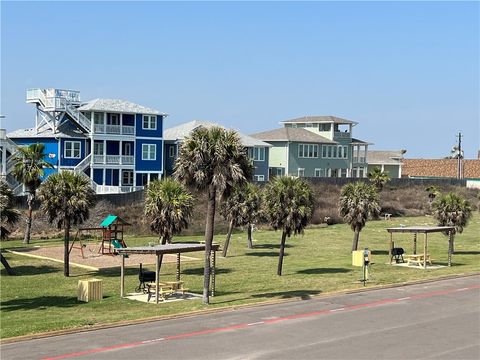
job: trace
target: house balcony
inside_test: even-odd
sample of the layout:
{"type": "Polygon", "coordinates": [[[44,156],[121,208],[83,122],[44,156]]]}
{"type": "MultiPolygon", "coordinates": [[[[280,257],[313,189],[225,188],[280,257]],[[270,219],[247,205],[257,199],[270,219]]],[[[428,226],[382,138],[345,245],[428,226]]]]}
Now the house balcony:
{"type": "Polygon", "coordinates": [[[144,186],[122,186],[100,185],[96,185],[95,184],[94,189],[97,194],[104,194],[127,193],[132,192],[139,191],[144,189],[144,186]]]}
{"type": "Polygon", "coordinates": [[[135,127],[133,126],[117,125],[113,125],[95,124],[94,127],[94,133],[97,134],[108,134],[125,135],[129,135],[133,136],[135,132],[135,127]]]}
{"type": "Polygon", "coordinates": [[[364,156],[359,156],[361,157],[355,156],[352,160],[353,164],[360,164],[365,165],[366,163],[366,157],[364,156]]]}
{"type": "Polygon", "coordinates": [[[134,156],[128,155],[94,155],[93,158],[93,164],[112,165],[133,165],[134,163],[134,156]]]}
{"type": "Polygon", "coordinates": [[[351,139],[351,133],[349,132],[343,132],[335,131],[334,134],[334,140],[339,139],[351,139]]]}

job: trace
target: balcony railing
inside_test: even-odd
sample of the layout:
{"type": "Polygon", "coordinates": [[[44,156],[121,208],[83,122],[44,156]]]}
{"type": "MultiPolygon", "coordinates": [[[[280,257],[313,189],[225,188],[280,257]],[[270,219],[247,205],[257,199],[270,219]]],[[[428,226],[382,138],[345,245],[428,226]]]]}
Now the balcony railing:
{"type": "Polygon", "coordinates": [[[135,126],[131,126],[109,125],[98,124],[94,124],[94,132],[102,134],[102,133],[109,134],[130,135],[134,135],[135,126]]]}
{"type": "Polygon", "coordinates": [[[336,131],[335,133],[334,131],[334,138],[339,139],[350,139],[351,137],[351,133],[347,132],[340,132],[336,131]]]}
{"type": "Polygon", "coordinates": [[[355,156],[353,158],[353,162],[357,164],[365,164],[366,162],[366,157],[364,156],[359,156],[361,157],[355,156]]]}
{"type": "Polygon", "coordinates": [[[119,193],[125,193],[137,191],[141,190],[145,187],[141,186],[118,186],[102,185],[98,185],[94,188],[97,194],[119,193]]]}
{"type": "Polygon", "coordinates": [[[132,155],[94,155],[93,158],[94,164],[127,165],[133,165],[134,163],[134,156],[132,155]]]}

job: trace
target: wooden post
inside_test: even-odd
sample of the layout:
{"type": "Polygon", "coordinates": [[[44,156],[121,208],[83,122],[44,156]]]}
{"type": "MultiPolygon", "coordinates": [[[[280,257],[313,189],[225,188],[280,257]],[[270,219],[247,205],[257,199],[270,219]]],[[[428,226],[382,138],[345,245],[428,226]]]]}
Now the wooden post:
{"type": "Polygon", "coordinates": [[[389,249],[390,265],[392,264],[392,260],[393,244],[393,234],[394,233],[390,232],[390,238],[389,249]]]}
{"type": "Polygon", "coordinates": [[[180,280],[180,253],[177,253],[176,266],[176,281],[179,282],[180,280]]]}
{"type": "Polygon", "coordinates": [[[216,257],[216,253],[215,249],[212,253],[212,259],[211,274],[212,278],[211,291],[211,295],[212,297],[215,296],[215,271],[216,257]]]}
{"type": "Polygon", "coordinates": [[[427,252],[427,235],[429,234],[425,233],[424,244],[424,269],[426,269],[427,265],[427,258],[426,260],[427,252]]]}
{"type": "Polygon", "coordinates": [[[155,276],[156,286],[155,292],[156,298],[156,302],[158,305],[159,301],[159,279],[160,261],[160,256],[161,255],[157,254],[156,263],[156,278],[155,276]]]}
{"type": "Polygon", "coordinates": [[[413,254],[416,255],[417,251],[417,233],[414,233],[413,244],[413,254]]]}
{"type": "Polygon", "coordinates": [[[125,297],[124,296],[124,278],[125,270],[124,272],[125,262],[125,257],[122,253],[121,270],[121,298],[125,297]]]}
{"type": "Polygon", "coordinates": [[[450,229],[449,234],[449,239],[448,256],[448,266],[451,266],[452,253],[453,243],[453,233],[450,229]]]}

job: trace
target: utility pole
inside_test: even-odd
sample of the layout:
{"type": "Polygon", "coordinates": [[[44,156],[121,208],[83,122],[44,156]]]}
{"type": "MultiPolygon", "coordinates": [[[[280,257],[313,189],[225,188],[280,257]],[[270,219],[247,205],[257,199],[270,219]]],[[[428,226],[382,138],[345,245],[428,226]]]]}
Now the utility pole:
{"type": "Polygon", "coordinates": [[[462,152],[461,145],[462,135],[460,131],[457,136],[458,138],[458,147],[457,164],[457,168],[458,172],[457,177],[458,179],[462,179],[463,178],[462,163],[462,152]]]}

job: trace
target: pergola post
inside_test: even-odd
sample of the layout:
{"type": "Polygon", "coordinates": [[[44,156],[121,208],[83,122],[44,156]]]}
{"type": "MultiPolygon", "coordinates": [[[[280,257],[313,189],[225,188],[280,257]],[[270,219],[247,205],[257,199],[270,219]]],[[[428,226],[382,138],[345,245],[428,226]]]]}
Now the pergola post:
{"type": "Polygon", "coordinates": [[[124,296],[124,277],[125,273],[124,269],[125,265],[125,255],[121,255],[122,259],[121,264],[121,288],[120,290],[121,294],[121,298],[125,297],[124,296]]]}
{"type": "Polygon", "coordinates": [[[392,260],[393,246],[393,234],[394,233],[390,232],[390,236],[389,253],[390,261],[390,265],[392,264],[392,260]]]}
{"type": "Polygon", "coordinates": [[[417,233],[414,233],[413,242],[413,254],[416,255],[417,251],[417,233]]]}
{"type": "Polygon", "coordinates": [[[453,232],[451,231],[449,231],[449,239],[448,256],[448,266],[451,266],[452,253],[453,247],[453,232]]]}
{"type": "Polygon", "coordinates": [[[424,269],[426,269],[427,265],[427,241],[428,235],[429,234],[425,233],[424,244],[424,257],[423,262],[424,262],[423,266],[424,264],[424,269]]]}
{"type": "Polygon", "coordinates": [[[160,261],[160,256],[161,255],[157,254],[156,261],[156,274],[155,279],[156,285],[155,290],[156,300],[156,304],[160,303],[159,302],[159,279],[160,261]]]}
{"type": "Polygon", "coordinates": [[[180,280],[180,253],[177,253],[176,264],[176,281],[179,282],[180,280]]]}

